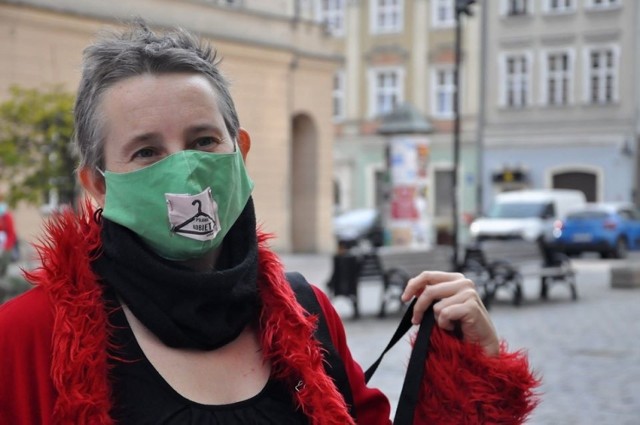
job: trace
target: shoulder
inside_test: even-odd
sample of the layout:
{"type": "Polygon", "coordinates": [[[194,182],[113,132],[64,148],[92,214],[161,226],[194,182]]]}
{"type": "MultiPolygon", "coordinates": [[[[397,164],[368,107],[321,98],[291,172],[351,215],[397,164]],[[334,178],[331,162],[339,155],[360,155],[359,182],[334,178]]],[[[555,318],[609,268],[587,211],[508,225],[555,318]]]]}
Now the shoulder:
{"type": "Polygon", "coordinates": [[[326,293],[318,287],[310,283],[310,285],[322,309],[325,316],[332,319],[336,319],[340,320],[339,316],[326,293]]]}
{"type": "Polygon", "coordinates": [[[53,412],[56,394],[50,375],[52,364],[52,345],[53,307],[44,288],[36,287],[0,306],[0,357],[2,364],[0,371],[0,422],[15,424],[47,423],[53,412]]]}
{"type": "Polygon", "coordinates": [[[53,310],[51,302],[43,288],[36,287],[17,297],[1,305],[0,306],[0,347],[8,342],[25,345],[31,345],[34,341],[40,337],[50,338],[51,333],[53,326],[53,310]]]}
{"type": "Polygon", "coordinates": [[[323,315],[328,327],[333,342],[339,350],[346,348],[346,336],[344,326],[341,318],[335,309],[326,293],[316,286],[311,284],[311,286],[322,310],[323,315]]]}

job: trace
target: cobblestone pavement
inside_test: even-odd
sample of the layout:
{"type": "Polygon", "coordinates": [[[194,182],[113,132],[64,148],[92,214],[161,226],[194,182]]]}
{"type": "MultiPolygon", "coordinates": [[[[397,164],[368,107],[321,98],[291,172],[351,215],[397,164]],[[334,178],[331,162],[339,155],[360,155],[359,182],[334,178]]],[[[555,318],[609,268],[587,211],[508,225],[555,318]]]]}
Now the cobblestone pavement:
{"type": "MultiPolygon", "coordinates": [[[[552,287],[549,301],[543,302],[537,298],[539,287],[536,280],[525,281],[525,301],[521,307],[511,306],[506,293],[498,293],[498,301],[491,307],[491,315],[500,337],[506,340],[511,350],[522,349],[527,351],[532,367],[543,379],[541,403],[527,423],[532,425],[613,424],[627,425],[640,424],[640,289],[612,289],[609,284],[609,267],[614,260],[580,259],[576,261],[579,301],[571,302],[568,290],[564,286],[552,287]]],[[[378,284],[364,282],[360,296],[363,318],[356,320],[350,319],[351,307],[347,300],[337,299],[333,303],[344,319],[350,346],[354,356],[365,368],[373,362],[387,343],[397,324],[400,315],[393,315],[384,319],[375,318],[375,313],[380,293],[378,284]]],[[[395,407],[401,389],[403,374],[409,354],[408,343],[400,343],[385,358],[370,384],[383,390],[395,407]]],[[[283,256],[283,261],[289,270],[302,271],[310,280],[323,288],[331,271],[330,257],[324,256],[297,256],[283,256]]],[[[630,261],[640,261],[635,255],[630,261]]]]}

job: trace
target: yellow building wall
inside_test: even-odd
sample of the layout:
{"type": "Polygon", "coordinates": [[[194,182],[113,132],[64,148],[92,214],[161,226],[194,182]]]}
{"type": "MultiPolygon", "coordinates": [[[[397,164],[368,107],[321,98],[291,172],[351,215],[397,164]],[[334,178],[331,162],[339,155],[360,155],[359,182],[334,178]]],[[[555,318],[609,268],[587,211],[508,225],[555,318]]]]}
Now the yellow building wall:
{"type": "MultiPolygon", "coordinates": [[[[314,241],[313,251],[330,252],[334,246],[331,231],[332,188],[331,177],[332,124],[331,119],[331,79],[337,63],[332,59],[300,60],[298,52],[230,39],[221,38],[211,40],[223,59],[221,68],[233,84],[231,89],[242,124],[252,135],[252,147],[248,159],[249,173],[256,183],[254,194],[258,221],[266,231],[275,233],[278,237],[271,242],[275,250],[292,251],[291,210],[298,207],[291,204],[291,143],[292,119],[295,113],[302,111],[307,112],[315,123],[318,133],[316,155],[311,162],[316,164],[316,184],[309,189],[317,209],[314,214],[316,220],[307,230],[312,233],[308,238],[314,241]]],[[[79,81],[82,51],[100,29],[114,25],[111,21],[59,13],[36,8],[0,4],[0,54],[3,59],[0,65],[0,101],[6,98],[8,88],[13,84],[29,87],[44,87],[54,84],[60,84],[73,93],[79,81]]],[[[37,207],[21,206],[14,212],[19,234],[23,240],[34,241],[41,233],[42,214],[37,207]]]]}

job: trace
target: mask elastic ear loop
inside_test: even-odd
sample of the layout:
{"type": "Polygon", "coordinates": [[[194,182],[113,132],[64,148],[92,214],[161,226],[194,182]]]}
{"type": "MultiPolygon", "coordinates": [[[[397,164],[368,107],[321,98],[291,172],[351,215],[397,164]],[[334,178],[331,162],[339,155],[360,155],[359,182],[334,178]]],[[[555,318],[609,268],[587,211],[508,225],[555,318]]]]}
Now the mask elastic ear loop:
{"type": "MultiPolygon", "coordinates": [[[[102,222],[102,218],[103,208],[99,208],[94,211],[93,215],[93,219],[96,224],[101,224],[102,222]]],[[[105,176],[105,172],[99,168],[97,167],[96,166],[96,170],[101,174],[104,179],[105,176]]]]}
{"type": "Polygon", "coordinates": [[[96,224],[101,224],[102,222],[102,217],[103,209],[101,208],[99,208],[95,210],[93,214],[93,219],[96,224]]]}

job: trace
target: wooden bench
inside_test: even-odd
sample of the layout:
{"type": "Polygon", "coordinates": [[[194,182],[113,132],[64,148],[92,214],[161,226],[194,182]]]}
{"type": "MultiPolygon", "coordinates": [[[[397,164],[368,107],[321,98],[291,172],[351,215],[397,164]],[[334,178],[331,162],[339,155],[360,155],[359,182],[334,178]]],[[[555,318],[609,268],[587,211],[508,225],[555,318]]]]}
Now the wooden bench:
{"type": "Polygon", "coordinates": [[[577,300],[577,291],[575,281],[575,271],[568,256],[545,247],[539,241],[528,241],[520,239],[511,239],[507,240],[487,240],[480,242],[479,246],[467,249],[464,262],[466,268],[484,268],[489,276],[483,281],[484,289],[483,300],[488,307],[499,289],[506,288],[512,291],[514,305],[520,305],[523,299],[523,282],[525,277],[535,277],[540,279],[540,295],[541,299],[547,299],[550,285],[560,283],[568,285],[573,300],[577,300]]]}
{"type": "Polygon", "coordinates": [[[345,296],[349,298],[354,308],[354,317],[359,317],[359,309],[358,290],[360,283],[367,281],[374,281],[382,285],[381,303],[378,315],[382,318],[386,315],[389,303],[396,302],[401,306],[399,299],[409,279],[417,275],[424,270],[443,270],[447,271],[452,269],[451,256],[452,251],[450,246],[438,246],[431,249],[418,249],[406,247],[382,247],[370,252],[353,254],[352,253],[335,255],[333,259],[333,272],[327,285],[333,296],[345,296]]]}

